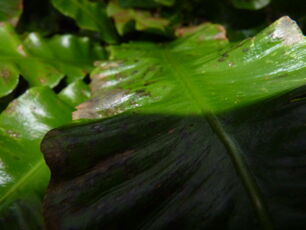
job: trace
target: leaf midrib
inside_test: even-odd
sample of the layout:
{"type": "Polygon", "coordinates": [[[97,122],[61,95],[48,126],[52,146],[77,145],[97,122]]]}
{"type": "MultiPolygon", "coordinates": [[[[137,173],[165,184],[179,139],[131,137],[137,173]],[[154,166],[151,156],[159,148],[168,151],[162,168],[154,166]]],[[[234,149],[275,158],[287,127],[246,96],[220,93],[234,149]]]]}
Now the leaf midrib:
{"type": "Polygon", "coordinates": [[[178,82],[185,93],[192,103],[191,103],[195,109],[199,114],[204,116],[210,125],[212,129],[216,134],[219,138],[225,147],[237,173],[243,184],[247,192],[255,210],[258,218],[261,224],[264,229],[273,229],[272,224],[271,218],[264,202],[257,184],[246,164],[239,146],[230,136],[226,131],[223,126],[217,117],[213,114],[208,102],[200,93],[198,87],[193,84],[186,76],[190,75],[180,63],[178,56],[172,55],[170,50],[165,49],[161,51],[163,60],[163,63],[165,63],[169,66],[169,70],[172,72],[176,82],[178,82]]]}
{"type": "MultiPolygon", "coordinates": [[[[0,198],[0,206],[5,202],[3,201],[9,200],[8,198],[11,196],[13,196],[17,189],[18,191],[19,187],[26,183],[28,179],[32,177],[36,172],[42,168],[44,164],[44,160],[42,159],[40,159],[28,172],[18,179],[18,181],[13,184],[10,189],[6,191],[6,193],[2,196],[0,198]]],[[[0,209],[2,209],[2,207],[0,207],[0,209]]]]}

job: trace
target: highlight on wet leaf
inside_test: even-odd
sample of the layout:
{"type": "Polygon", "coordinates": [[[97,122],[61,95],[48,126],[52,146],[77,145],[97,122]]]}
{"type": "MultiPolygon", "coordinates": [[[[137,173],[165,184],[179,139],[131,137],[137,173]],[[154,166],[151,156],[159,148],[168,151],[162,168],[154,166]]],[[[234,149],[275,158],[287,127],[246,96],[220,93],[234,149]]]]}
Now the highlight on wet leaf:
{"type": "Polygon", "coordinates": [[[10,103],[6,109],[0,115],[0,223],[1,229],[13,229],[17,228],[21,229],[25,226],[30,229],[42,229],[43,227],[41,200],[51,175],[40,151],[40,143],[46,132],[53,128],[58,127],[71,122],[71,113],[74,108],[66,104],[50,89],[46,87],[33,87],[20,97],[10,103]],[[16,217],[17,212],[19,213],[16,217]]]}

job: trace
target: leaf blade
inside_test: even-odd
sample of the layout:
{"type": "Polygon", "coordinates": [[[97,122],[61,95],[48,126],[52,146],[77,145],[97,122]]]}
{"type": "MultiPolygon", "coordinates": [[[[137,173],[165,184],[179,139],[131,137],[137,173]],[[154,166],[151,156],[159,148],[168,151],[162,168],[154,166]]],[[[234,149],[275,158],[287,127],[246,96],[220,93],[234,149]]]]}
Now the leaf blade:
{"type": "Polygon", "coordinates": [[[71,0],[67,1],[59,0],[52,0],[53,5],[60,11],[65,15],[71,17],[76,20],[76,21],[80,27],[91,30],[100,32],[102,39],[109,43],[116,43],[118,39],[115,31],[112,24],[111,20],[107,17],[104,4],[100,3],[96,3],[90,2],[86,0],[71,0]]]}

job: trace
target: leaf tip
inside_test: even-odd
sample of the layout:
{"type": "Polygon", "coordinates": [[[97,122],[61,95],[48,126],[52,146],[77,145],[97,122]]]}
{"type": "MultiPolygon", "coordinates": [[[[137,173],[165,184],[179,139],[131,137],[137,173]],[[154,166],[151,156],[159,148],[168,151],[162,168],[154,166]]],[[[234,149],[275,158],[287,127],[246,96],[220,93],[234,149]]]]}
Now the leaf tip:
{"type": "Polygon", "coordinates": [[[283,40],[284,44],[287,45],[292,45],[303,41],[304,40],[304,36],[301,31],[296,22],[287,16],[285,16],[276,21],[274,30],[272,34],[272,38],[275,39],[279,39],[283,40]]]}

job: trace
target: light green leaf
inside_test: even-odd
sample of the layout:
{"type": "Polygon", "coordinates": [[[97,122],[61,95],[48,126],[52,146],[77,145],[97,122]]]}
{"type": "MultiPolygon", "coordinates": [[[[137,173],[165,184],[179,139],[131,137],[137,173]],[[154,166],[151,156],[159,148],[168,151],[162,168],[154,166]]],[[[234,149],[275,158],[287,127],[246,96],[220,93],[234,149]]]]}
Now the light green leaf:
{"type": "Polygon", "coordinates": [[[83,80],[78,80],[70,84],[60,92],[58,96],[59,96],[60,99],[73,107],[74,107],[82,103],[90,98],[90,91],[89,86],[82,81],[83,80]]]}
{"type": "Polygon", "coordinates": [[[0,63],[0,97],[7,95],[16,87],[18,83],[19,73],[16,69],[14,65],[7,63],[0,63]]]}
{"type": "Polygon", "coordinates": [[[18,22],[20,16],[22,12],[23,4],[23,0],[0,0],[0,25],[2,21],[3,22],[8,22],[12,25],[15,26],[18,22]]]}
{"type": "Polygon", "coordinates": [[[19,73],[29,82],[30,86],[36,86],[43,85],[52,87],[56,86],[63,77],[67,74],[69,82],[82,78],[92,69],[94,61],[104,59],[106,55],[104,49],[96,43],[90,41],[85,37],[78,37],[71,35],[58,35],[48,39],[44,39],[36,33],[30,33],[23,42],[20,40],[10,24],[0,25],[0,76],[2,76],[0,87],[0,97],[6,95],[12,91],[16,86],[19,73]]]}
{"type": "Polygon", "coordinates": [[[52,0],[53,5],[63,14],[72,18],[77,22],[80,27],[86,29],[99,32],[103,40],[109,43],[116,43],[118,39],[117,35],[111,20],[107,17],[106,12],[106,6],[101,2],[91,2],[88,0],[52,0]]]}
{"type": "Polygon", "coordinates": [[[194,32],[170,44],[132,43],[111,48],[112,62],[102,63],[93,71],[91,87],[93,98],[79,106],[79,111],[74,114],[75,118],[104,118],[90,123],[55,129],[49,132],[42,143],[42,150],[54,179],[49,186],[44,205],[47,226],[57,229],[249,229],[305,229],[306,197],[305,169],[306,107],[305,95],[306,77],[306,40],[295,23],[287,17],[283,17],[251,39],[233,45],[224,40],[224,31],[218,25],[206,24],[194,32]]]}
{"type": "Polygon", "coordinates": [[[61,101],[52,90],[42,87],[34,87],[29,90],[23,95],[9,104],[9,105],[0,115],[0,210],[1,214],[0,223],[1,229],[8,229],[12,224],[16,227],[11,229],[33,229],[33,227],[42,226],[39,222],[41,214],[40,209],[36,210],[32,213],[26,213],[26,209],[35,207],[31,203],[34,199],[34,203],[39,209],[39,204],[49,179],[49,171],[47,167],[40,151],[40,143],[42,138],[47,131],[53,128],[69,123],[71,119],[72,108],[61,101]],[[12,212],[15,217],[13,223],[8,224],[12,212]],[[24,215],[30,217],[24,220],[24,215]],[[22,228],[22,226],[29,226],[26,228],[22,228]],[[20,211],[19,215],[16,214],[20,211]]]}

